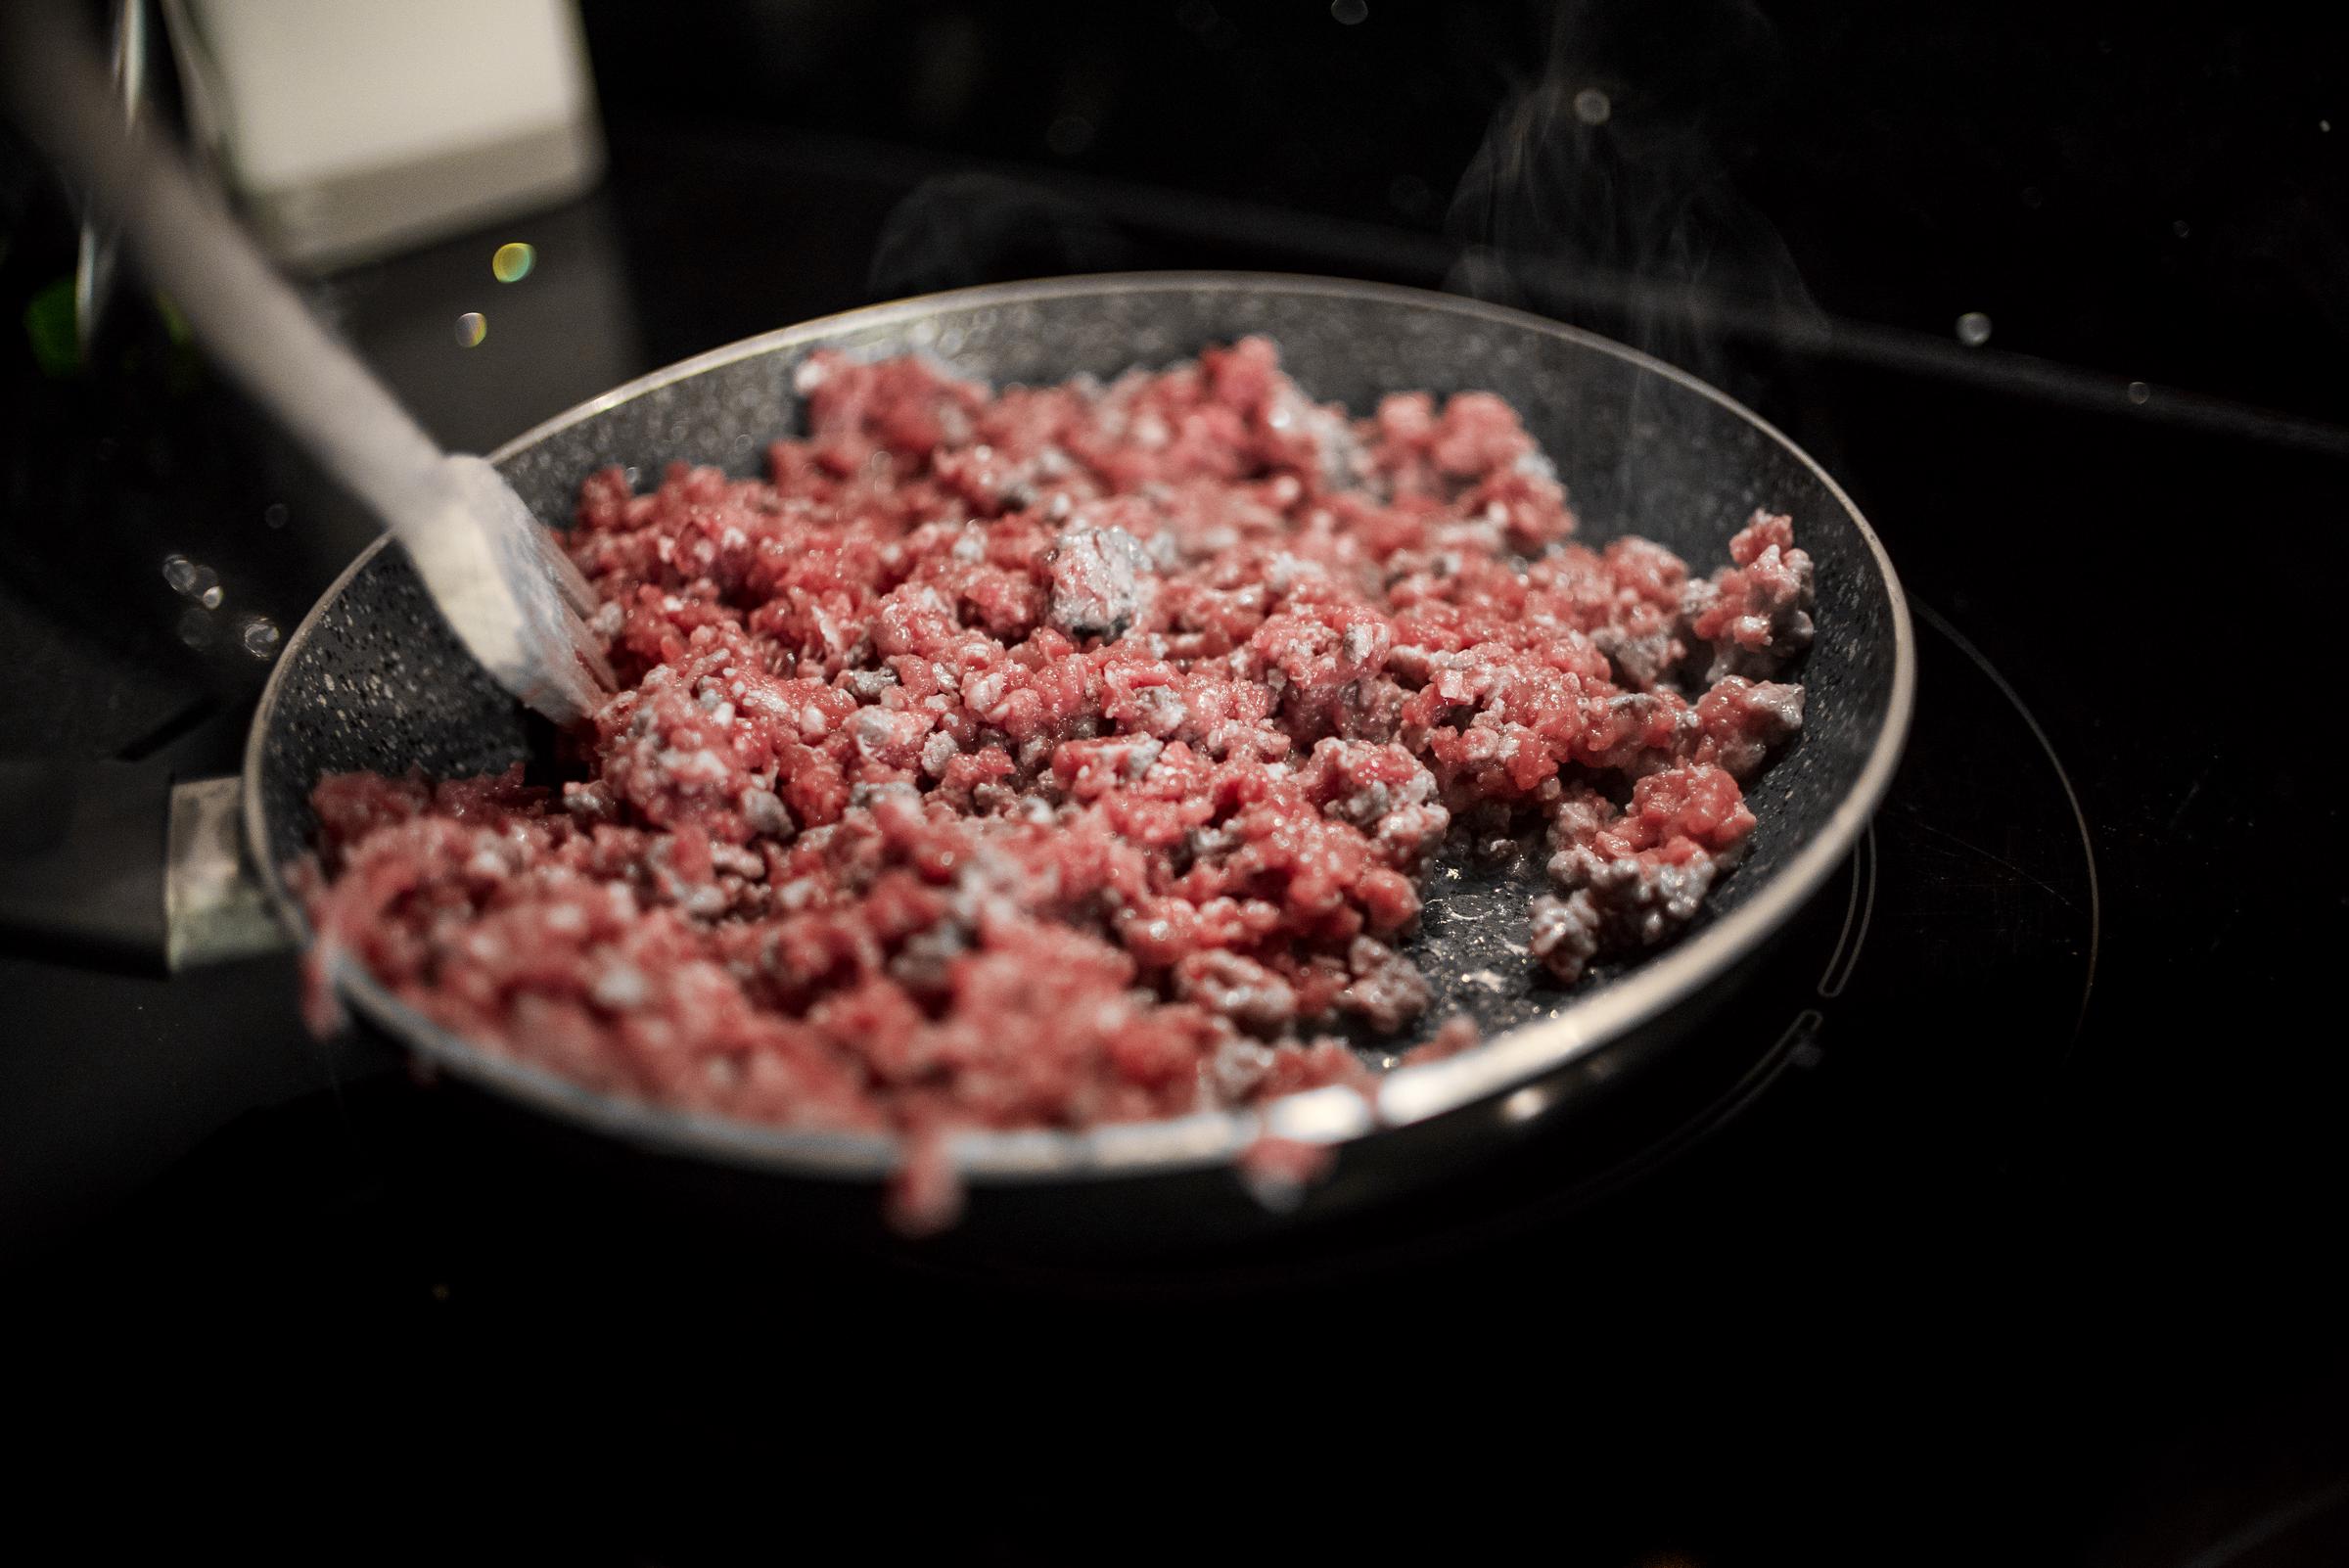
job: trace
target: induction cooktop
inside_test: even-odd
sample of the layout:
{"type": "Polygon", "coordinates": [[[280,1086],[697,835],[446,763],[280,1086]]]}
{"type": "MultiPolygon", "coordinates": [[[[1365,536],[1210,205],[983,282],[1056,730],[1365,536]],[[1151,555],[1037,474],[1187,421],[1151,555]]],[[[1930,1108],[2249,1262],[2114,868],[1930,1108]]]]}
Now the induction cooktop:
{"type": "MultiPolygon", "coordinates": [[[[2339,1177],[2322,1070],[2267,999],[2317,973],[2339,898],[2319,876],[2277,879],[2263,831],[2281,819],[2332,833],[2338,813],[2304,756],[2321,724],[2236,700],[2276,650],[2252,637],[2189,638],[2196,593],[2238,595],[2246,528],[2349,504],[2349,467],[2304,420],[2279,439],[2068,379],[1937,371],[1944,354],[1841,353],[1830,332],[1771,341],[1764,325],[1690,351],[1836,472],[1880,531],[1911,593],[1920,652],[1915,726],[1893,789],[1857,851],[1742,992],[1659,1064],[1599,1085],[1608,1113],[1532,1126],[1507,1155],[1410,1200],[1260,1246],[1092,1269],[939,1248],[760,1241],[534,1170],[395,1061],[300,1032],[292,958],[266,957],[165,981],[0,954],[14,1037],[0,1053],[1,1212],[16,1296],[69,1367],[171,1398],[158,1447],[192,1441],[221,1410],[388,1453],[429,1435],[438,1475],[559,1453],[605,1430],[672,1464],[678,1444],[782,1465],[787,1428],[813,1422],[834,1452],[922,1451],[932,1468],[995,1486],[980,1526],[904,1520],[906,1541],[976,1543],[1003,1560],[1055,1559],[1097,1514],[1011,1485],[1021,1455],[1061,1454],[1075,1474],[1113,1448],[1161,1480],[1200,1428],[1221,1444],[1163,1540],[1203,1543],[1241,1526],[1248,1476],[1344,1477],[1358,1523],[1381,1477],[1443,1473],[1471,1453],[1554,1460],[1532,1499],[1595,1562],[1754,1561],[1879,1548],[1902,1560],[2282,1561],[2339,1539],[2349,1463],[2323,1255],[2339,1177]]],[[[449,445],[482,449],[603,387],[706,346],[870,298],[904,215],[993,189],[891,151],[713,132],[616,140],[608,187],[563,211],[325,280],[318,297],[449,445]],[[492,281],[491,249],[519,236],[537,250],[526,284],[492,281]],[[748,260],[776,232],[794,236],[788,264],[748,260]]],[[[64,544],[12,539],[0,605],[10,658],[43,672],[25,733],[187,776],[229,768],[275,643],[367,529],[220,397],[136,438],[52,429],[42,461],[118,524],[105,582],[58,579],[64,544]],[[226,441],[253,462],[191,461],[226,441]]],[[[1093,182],[1050,191],[1064,235],[954,261],[936,283],[1065,269],[1108,234],[1116,266],[1245,265],[1476,288],[1481,274],[1427,247],[1093,182]]],[[[628,1561],[699,1561],[696,1532],[638,1497],[578,1536],[628,1561]]],[[[2281,544],[2255,576],[2284,606],[2313,566],[2281,544]]],[[[846,1512],[881,1482],[796,1504],[846,1512]]],[[[2322,639],[2286,619],[2282,665],[2322,639]]],[[[1398,1534],[1450,1527],[1398,1501],[1398,1534]]]]}

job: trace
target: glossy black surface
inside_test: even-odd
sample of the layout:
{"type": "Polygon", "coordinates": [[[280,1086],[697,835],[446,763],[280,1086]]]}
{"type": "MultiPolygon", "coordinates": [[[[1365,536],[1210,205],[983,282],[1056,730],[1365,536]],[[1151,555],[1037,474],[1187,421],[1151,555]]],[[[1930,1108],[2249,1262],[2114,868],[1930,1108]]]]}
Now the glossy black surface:
{"type": "MultiPolygon", "coordinates": [[[[2300,426],[2173,420],[2164,399],[2085,401],[1999,352],[2339,419],[2338,268],[2301,263],[2341,222],[2327,39],[2216,17],[2170,36],[2136,11],[2012,23],[1897,14],[1805,30],[1777,17],[1779,91],[1743,120],[1775,174],[1738,187],[1773,223],[1826,318],[1911,337],[1717,335],[1667,314],[1695,366],[1752,400],[1853,490],[1925,610],[1917,740],[1875,832],[1878,905],[1845,994],[1817,1005],[1816,1060],[1786,1034],[1808,967],[1765,1026],[1712,1036],[1711,1070],[1623,1119],[1625,1151],[1567,1150],[1512,1186],[1315,1250],[1162,1279],[1078,1280],[757,1247],[615,1206],[583,1218],[469,1141],[443,1102],[300,1037],[286,961],[147,984],[1,959],[0,1187],[27,1343],[73,1397],[39,1411],[59,1454],[166,1475],[209,1454],[253,1503],[167,1518],[316,1546],[273,1511],[287,1490],[363,1501],[369,1539],[444,1551],[473,1503],[528,1484],[530,1546],[607,1562],[721,1561],[836,1526],[1005,1562],[1216,1551],[1262,1539],[1267,1497],[1287,1498],[1282,1540],[1497,1552],[1528,1538],[1572,1560],[2079,1562],[2265,1568],[2344,1558],[2349,1360],[2331,1257],[2345,1186],[2339,1059],[2326,1016],[2344,906],[2323,682],[2349,467],[2300,426]],[[1618,1187],[1607,1175],[1739,1095],[1752,1102],[1680,1156],[1618,1187]],[[2103,915],[2084,1021],[2088,889],[2084,818],[2103,915]],[[1987,353],[1965,358],[1949,323],[1973,308],[1997,321],[1987,353]],[[2042,745],[1954,629],[2036,717],[2042,745]]],[[[732,338],[912,287],[1104,266],[1256,265],[1471,286],[1453,240],[1290,182],[1269,210],[1210,180],[1162,196],[1106,147],[1068,162],[1006,140],[981,179],[939,144],[986,145],[975,106],[916,155],[790,136],[790,110],[709,91],[693,124],[615,85],[613,179],[581,207],[333,280],[328,298],[443,438],[484,448],[608,383],[732,338]],[[541,247],[530,281],[494,285],[488,247],[519,236],[541,247]],[[470,308],[492,319],[481,349],[457,349],[447,324],[470,308]]],[[[104,637],[26,572],[3,575],[9,657],[43,670],[16,735],[109,755],[171,716],[192,666],[148,672],[185,607],[161,586],[123,596],[104,637]]],[[[191,768],[222,761],[259,668],[199,662],[225,720],[174,742],[191,768]]],[[[170,510],[147,551],[268,534],[225,502],[170,510]]],[[[230,591],[299,609],[324,579],[265,551],[230,591]]],[[[1440,201],[1482,133],[1453,115],[1417,171],[1440,201]]],[[[1554,307],[1600,330],[1626,330],[1587,290],[1554,307]]],[[[52,425],[38,459],[80,460],[52,425]]]]}

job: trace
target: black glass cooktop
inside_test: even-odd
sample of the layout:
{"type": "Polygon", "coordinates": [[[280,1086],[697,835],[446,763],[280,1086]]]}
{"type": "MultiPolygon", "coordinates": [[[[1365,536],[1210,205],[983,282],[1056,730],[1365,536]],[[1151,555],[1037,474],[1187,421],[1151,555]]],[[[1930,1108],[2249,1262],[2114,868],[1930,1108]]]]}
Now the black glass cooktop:
{"type": "MultiPolygon", "coordinates": [[[[1690,355],[1823,458],[1876,524],[1911,590],[1921,659],[1915,729],[1896,784],[1861,848],[1745,992],[1658,1067],[1604,1087],[1610,1105],[1424,1196],[1270,1246],[1105,1270],[742,1234],[531,1170],[392,1062],[300,1033],[284,957],[156,981],[0,954],[14,1036],[0,1052],[0,1212],[16,1299],[65,1377],[54,1429],[93,1441],[135,1399],[140,1453],[192,1453],[233,1416],[399,1505],[418,1542],[438,1541],[484,1477],[568,1471],[541,1535],[591,1560],[696,1561],[742,1538],[634,1483],[744,1473],[800,1527],[879,1516],[905,1545],[958,1545],[996,1561],[1061,1560],[1115,1527],[1136,1556],[1227,1549],[1268,1492],[1327,1499],[1326,1543],[1479,1540],[1499,1521],[1536,1526],[1573,1560],[1650,1564],[1811,1560],[2290,1563],[2346,1548],[2345,1360],[2327,1257],[2341,1184],[2326,1032],[2284,1006],[2317,995],[2341,909],[2323,710],[2274,688],[2325,668],[2323,519],[2346,515],[2349,470],[2321,428],[2186,416],[2027,373],[1843,350],[1818,336],[1690,338],[1690,355]]],[[[1476,289],[1483,274],[1438,245],[1093,181],[1002,191],[1003,173],[857,146],[711,132],[617,139],[608,187],[571,209],[328,280],[319,297],[452,446],[484,448],[615,381],[738,336],[911,287],[1089,266],[1252,265],[1476,289]],[[538,248],[526,284],[490,281],[489,248],[518,237],[538,248]],[[910,268],[904,235],[944,224],[965,250],[910,268]],[[490,323],[474,347],[451,330],[468,309],[490,323]]],[[[265,657],[161,571],[169,554],[211,569],[235,611],[290,626],[363,530],[287,458],[197,481],[171,453],[70,450],[45,452],[103,496],[146,496],[110,549],[152,581],[44,585],[59,548],[14,540],[1,607],[11,655],[51,672],[27,728],[97,756],[136,752],[191,774],[230,765],[265,657]],[[281,549],[287,505],[317,527],[281,549]]],[[[1609,317],[1517,278],[1511,296],[1606,329],[1609,317]]]]}
{"type": "MultiPolygon", "coordinates": [[[[1983,657],[1926,608],[1923,658],[1938,699],[1923,714],[1890,799],[1839,878],[1807,908],[1762,973],[1685,1044],[1596,1088],[1608,1109],[1531,1135],[1499,1161],[1429,1193],[1274,1240],[1123,1265],[1055,1265],[933,1244],[840,1253],[839,1266],[905,1276],[1126,1299],[1327,1288],[1384,1272],[1442,1268],[1487,1251],[1588,1245],[1615,1205],[1674,1204],[1713,1226],[1755,1200],[1815,1224],[1887,1192],[1940,1191],[2005,1170],[2042,1130],[2094,990],[2099,917],[2094,863],[2069,781],[2033,718],[1983,657]],[[1995,933],[1998,985],[1985,986],[1984,934],[1995,933]]],[[[527,1206],[542,1225],[563,1222],[562,1175],[548,1179],[385,1055],[358,1056],[356,1046],[315,1052],[326,1086],[249,1117],[169,1178],[171,1222],[267,1250],[287,1193],[305,1216],[321,1199],[356,1216],[400,1214],[436,1242],[402,1266],[456,1289],[530,1292],[540,1284],[479,1249],[488,1205],[527,1206]]],[[[580,1241],[614,1223],[609,1208],[570,1219],[580,1241]]],[[[254,991],[285,978],[283,963],[248,981],[254,991]]],[[[797,1256],[764,1264],[784,1277],[803,1266],[797,1256]]],[[[1554,1107],[1528,1100],[1521,1116],[1535,1122],[1554,1107]]]]}

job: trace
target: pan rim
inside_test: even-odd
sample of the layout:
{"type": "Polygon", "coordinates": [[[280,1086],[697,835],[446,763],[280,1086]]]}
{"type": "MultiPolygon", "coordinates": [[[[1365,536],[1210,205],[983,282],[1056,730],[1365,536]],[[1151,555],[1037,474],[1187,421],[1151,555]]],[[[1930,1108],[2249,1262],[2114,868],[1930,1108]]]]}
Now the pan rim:
{"type": "MultiPolygon", "coordinates": [[[[1304,1091],[1252,1108],[1072,1130],[965,1131],[948,1136],[944,1154],[960,1176],[984,1183],[1137,1176],[1226,1164],[1266,1133],[1332,1146],[1445,1116],[1555,1073],[1693,996],[1755,950],[1823,884],[1854,845],[1886,793],[1908,737],[1914,703],[1915,652],[1911,620],[1899,577],[1879,537],[1852,498],[1814,457],[1755,411],[1681,369],[1596,334],[1509,307],[1407,286],[1302,274],[1188,270],[1091,274],[978,286],[867,305],[785,326],[702,352],[618,386],[526,430],[487,454],[499,465],[565,430],[670,385],[853,328],[880,326],[956,306],[1030,302],[1128,292],[1276,292],[1295,296],[1382,300],[1550,337],[1613,357],[1705,397],[1745,421],[1807,468],[1856,526],[1889,598],[1894,664],[1888,709],[1858,775],[1819,830],[1742,904],[1544,1021],[1514,1029],[1446,1060],[1394,1068],[1369,1099],[1342,1087],[1304,1091]]],[[[906,1159],[904,1141],[894,1134],[789,1129],[739,1122],[616,1096],[477,1047],[400,1001],[353,959],[327,953],[325,979],[348,1001],[441,1070],[585,1129],[660,1152],[786,1174],[867,1178],[888,1175],[906,1159]]],[[[287,675],[328,609],[391,541],[373,541],[331,583],[289,639],[264,687],[248,737],[243,769],[243,824],[256,871],[277,917],[306,951],[313,944],[307,920],[269,853],[261,782],[266,741],[287,675]]]]}

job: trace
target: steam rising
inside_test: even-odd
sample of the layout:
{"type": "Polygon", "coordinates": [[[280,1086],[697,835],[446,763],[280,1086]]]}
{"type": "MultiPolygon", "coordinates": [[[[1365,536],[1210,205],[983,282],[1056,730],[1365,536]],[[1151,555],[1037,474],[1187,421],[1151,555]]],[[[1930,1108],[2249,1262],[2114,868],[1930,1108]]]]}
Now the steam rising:
{"type": "Polygon", "coordinates": [[[1505,100],[1456,192],[1447,227],[1470,246],[1448,287],[1575,320],[1713,379],[1725,373],[1724,327],[1760,316],[1801,323],[1820,316],[1777,232],[1734,187],[1733,169],[1767,109],[1767,86],[1779,77],[1773,27],[1749,0],[1662,0],[1626,9],[1578,0],[1558,10],[1543,75],[1505,100]]]}
{"type": "Polygon", "coordinates": [[[928,179],[901,200],[886,221],[869,269],[868,287],[874,297],[885,299],[979,284],[1069,273],[1115,271],[1141,265],[1139,250],[1109,219],[1083,204],[1034,185],[988,173],[964,172],[928,179]]]}

